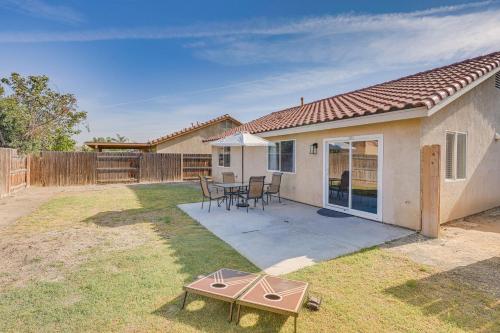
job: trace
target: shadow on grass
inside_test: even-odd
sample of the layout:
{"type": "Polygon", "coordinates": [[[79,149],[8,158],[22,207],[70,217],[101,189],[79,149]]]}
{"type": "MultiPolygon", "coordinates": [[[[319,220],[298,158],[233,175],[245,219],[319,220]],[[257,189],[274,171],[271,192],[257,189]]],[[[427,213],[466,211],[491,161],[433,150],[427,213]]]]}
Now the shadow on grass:
{"type": "Polygon", "coordinates": [[[435,317],[467,331],[496,332],[500,331],[500,257],[494,257],[473,264],[438,273],[419,280],[409,280],[404,284],[387,289],[386,292],[403,301],[419,308],[424,315],[435,317]]]}
{"type": "MultiPolygon", "coordinates": [[[[113,228],[136,224],[149,223],[171,252],[164,255],[174,257],[175,264],[172,268],[177,276],[181,276],[184,284],[193,281],[198,275],[211,273],[223,267],[252,272],[259,272],[259,269],[229,246],[183,212],[177,208],[178,204],[201,201],[200,191],[191,185],[185,186],[177,184],[158,184],[154,185],[134,185],[128,186],[134,193],[139,203],[140,208],[117,211],[101,212],[85,220],[102,227],[113,228]]],[[[242,318],[242,327],[227,323],[228,303],[209,299],[199,296],[190,295],[185,310],[180,310],[182,285],[178,285],[179,295],[158,308],[153,313],[169,320],[176,321],[186,324],[205,332],[220,332],[222,327],[235,331],[277,332],[285,322],[287,318],[255,310],[246,309],[242,318]],[[200,308],[196,308],[200,303],[204,305],[200,308]],[[245,326],[249,321],[251,325],[245,326]]]]}
{"type": "Polygon", "coordinates": [[[233,319],[231,323],[227,321],[229,309],[229,303],[223,302],[192,294],[189,294],[185,309],[181,310],[179,304],[181,304],[183,295],[181,295],[157,309],[154,314],[162,316],[171,321],[177,321],[190,326],[200,331],[205,332],[217,333],[222,332],[279,332],[288,318],[283,316],[277,315],[267,312],[249,308],[242,307],[241,314],[240,324],[236,326],[236,304],[234,307],[234,312],[233,319]]]}

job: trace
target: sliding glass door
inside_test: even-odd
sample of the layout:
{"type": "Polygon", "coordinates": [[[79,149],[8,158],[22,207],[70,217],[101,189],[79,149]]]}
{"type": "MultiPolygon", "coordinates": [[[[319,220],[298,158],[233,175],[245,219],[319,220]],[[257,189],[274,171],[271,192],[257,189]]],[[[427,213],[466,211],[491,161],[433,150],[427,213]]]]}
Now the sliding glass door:
{"type": "Polygon", "coordinates": [[[368,137],[357,137],[325,140],[325,207],[344,212],[377,220],[381,220],[381,172],[382,140],[381,136],[372,136],[368,137]]]}
{"type": "Polygon", "coordinates": [[[333,141],[327,144],[328,150],[328,190],[329,188],[328,197],[328,204],[345,208],[349,208],[350,194],[350,142],[340,141],[333,141]]]}

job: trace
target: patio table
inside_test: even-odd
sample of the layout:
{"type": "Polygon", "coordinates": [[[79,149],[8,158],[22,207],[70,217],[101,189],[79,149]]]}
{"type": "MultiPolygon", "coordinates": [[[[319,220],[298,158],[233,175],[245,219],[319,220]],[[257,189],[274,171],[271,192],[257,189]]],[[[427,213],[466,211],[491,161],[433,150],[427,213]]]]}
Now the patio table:
{"type": "Polygon", "coordinates": [[[305,298],[308,288],[308,283],[304,282],[285,279],[273,276],[266,275],[251,287],[242,295],[236,301],[237,307],[237,318],[236,323],[239,324],[241,306],[245,306],[294,317],[294,332],[296,332],[297,320],[298,315],[305,298]]]}
{"type": "MultiPolygon", "coordinates": [[[[235,182],[233,183],[213,183],[213,186],[221,188],[225,190],[231,190],[236,188],[241,189],[246,189],[250,183],[246,182],[242,183],[243,182],[235,182]]],[[[226,210],[230,210],[230,204],[229,199],[228,201],[226,197],[226,210]]],[[[266,186],[272,184],[265,181],[264,185],[266,186]]]]}
{"type": "Polygon", "coordinates": [[[260,277],[260,275],[246,272],[223,268],[207,276],[201,278],[183,287],[185,292],[181,309],[184,308],[188,293],[196,294],[224,301],[230,303],[228,322],[232,320],[232,316],[234,303],[239,296],[260,277]]]}

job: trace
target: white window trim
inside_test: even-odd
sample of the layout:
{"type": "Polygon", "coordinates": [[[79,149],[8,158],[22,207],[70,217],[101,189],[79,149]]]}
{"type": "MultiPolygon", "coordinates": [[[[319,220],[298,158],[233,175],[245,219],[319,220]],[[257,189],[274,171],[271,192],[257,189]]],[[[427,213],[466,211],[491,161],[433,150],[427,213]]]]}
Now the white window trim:
{"type": "MultiPolygon", "coordinates": [[[[280,149],[281,151],[281,142],[292,141],[294,141],[294,148],[293,152],[294,156],[294,171],[292,172],[277,170],[270,170],[269,167],[269,160],[268,147],[266,147],[266,171],[269,173],[276,172],[280,172],[286,174],[296,174],[297,170],[297,162],[296,164],[297,156],[296,152],[297,150],[297,143],[296,139],[288,139],[284,140],[270,141],[272,143],[280,143],[280,149]]],[[[280,150],[279,153],[279,162],[281,165],[281,152],[280,150]]]]}
{"type": "Polygon", "coordinates": [[[454,158],[452,162],[453,170],[453,178],[446,178],[446,162],[447,150],[444,155],[445,160],[444,163],[445,169],[444,176],[445,182],[459,182],[467,180],[468,170],[467,156],[468,156],[468,132],[459,131],[445,130],[445,148],[446,146],[446,138],[447,134],[454,134],[455,137],[453,151],[454,149],[454,158]],[[466,136],[465,159],[465,178],[457,178],[457,166],[458,156],[457,152],[458,146],[457,134],[463,134],[466,136]]]}
{"type": "MultiPolygon", "coordinates": [[[[218,168],[222,168],[226,169],[231,168],[231,164],[232,156],[231,158],[232,153],[232,149],[230,149],[229,155],[230,157],[230,161],[229,166],[219,165],[219,154],[218,150],[216,154],[217,158],[217,166],[218,168]]],[[[232,148],[230,147],[232,146],[224,146],[222,147],[216,147],[219,148],[225,149],[223,148],[227,147],[232,148]]]]}

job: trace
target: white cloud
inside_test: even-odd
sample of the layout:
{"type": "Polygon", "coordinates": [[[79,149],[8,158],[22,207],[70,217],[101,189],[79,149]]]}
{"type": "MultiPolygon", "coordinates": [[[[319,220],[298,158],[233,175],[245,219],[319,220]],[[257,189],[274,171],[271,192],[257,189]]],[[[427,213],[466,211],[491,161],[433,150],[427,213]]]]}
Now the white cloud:
{"type": "Polygon", "coordinates": [[[81,14],[69,7],[60,5],[52,5],[40,0],[0,0],[0,7],[16,11],[22,14],[66,23],[79,23],[83,21],[83,17],[81,14]]]}
{"type": "Polygon", "coordinates": [[[449,59],[458,54],[464,57],[473,54],[498,50],[500,46],[500,8],[489,8],[485,10],[468,13],[448,13],[444,15],[437,15],[431,10],[421,13],[416,13],[327,17],[304,20],[298,26],[293,24],[289,31],[300,31],[304,33],[278,38],[259,38],[242,36],[230,41],[214,41],[210,45],[198,48],[197,56],[223,64],[243,64],[285,62],[293,63],[334,64],[368,60],[378,65],[415,62],[423,62],[449,59]]]}
{"type": "MultiPolygon", "coordinates": [[[[223,40],[234,40],[226,37],[267,37],[302,35],[328,36],[348,33],[386,31],[388,26],[398,22],[404,25],[411,20],[423,17],[435,17],[439,15],[469,11],[479,11],[496,4],[495,0],[474,3],[452,6],[435,7],[427,10],[402,13],[357,15],[353,14],[346,15],[311,17],[296,20],[276,19],[271,20],[257,19],[239,22],[211,23],[177,27],[156,28],[146,27],[133,29],[127,28],[115,28],[81,31],[49,32],[25,32],[5,31],[0,34],[0,42],[16,42],[27,43],[50,42],[83,42],[107,40],[138,39],[184,39],[211,38],[223,40]]],[[[40,0],[3,0],[4,6],[10,6],[29,14],[71,20],[79,20],[79,15],[68,7],[47,5],[40,0]]],[[[207,45],[201,41],[185,44],[192,47],[207,45]]]]}
{"type": "Polygon", "coordinates": [[[91,31],[43,32],[0,32],[0,43],[17,42],[33,43],[46,42],[88,42],[100,40],[133,39],[182,39],[187,50],[202,59],[225,65],[268,64],[275,65],[260,78],[192,91],[180,92],[171,95],[149,96],[135,100],[114,101],[105,105],[95,102],[82,103],[83,109],[87,104],[92,111],[89,116],[92,132],[82,134],[82,138],[107,135],[117,132],[139,140],[151,139],[187,125],[194,120],[204,121],[227,112],[246,122],[272,111],[298,104],[300,96],[305,96],[307,102],[403,75],[500,49],[500,9],[495,1],[435,8],[407,13],[347,15],[312,17],[292,20],[283,19],[270,21],[264,19],[218,24],[202,24],[184,27],[125,29],[116,28],[91,31]]]}

